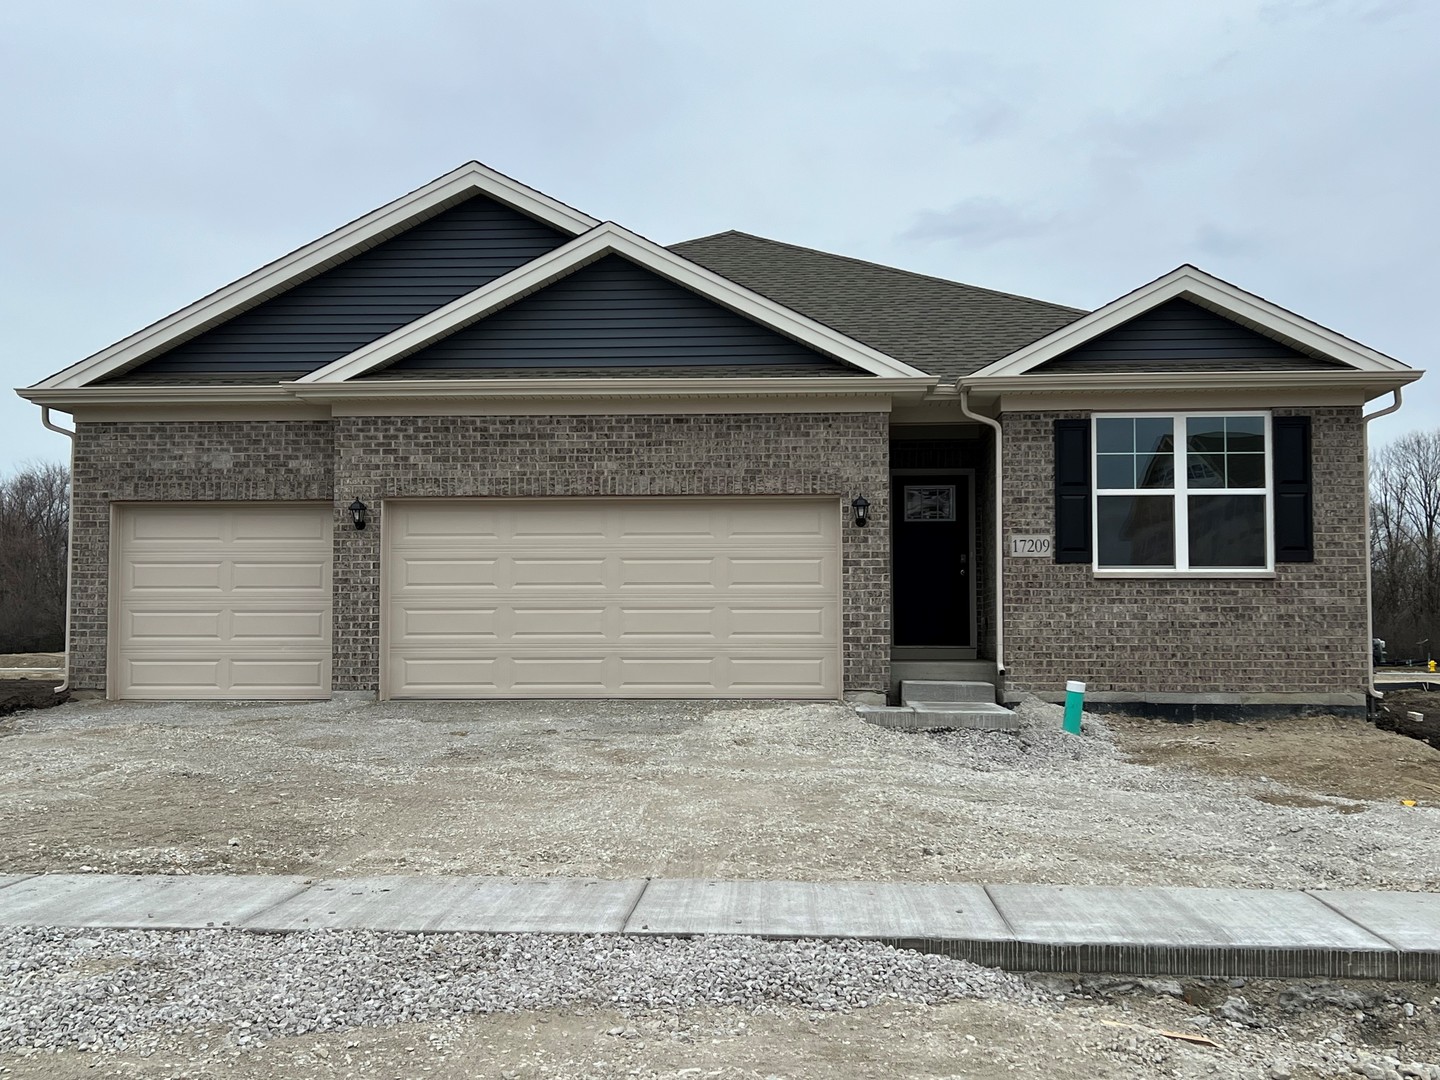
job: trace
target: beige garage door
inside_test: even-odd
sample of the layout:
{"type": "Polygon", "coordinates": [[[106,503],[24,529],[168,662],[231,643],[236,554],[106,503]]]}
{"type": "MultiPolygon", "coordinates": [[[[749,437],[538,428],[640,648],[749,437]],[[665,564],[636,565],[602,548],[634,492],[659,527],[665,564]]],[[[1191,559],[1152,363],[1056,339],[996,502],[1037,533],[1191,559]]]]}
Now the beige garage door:
{"type": "Polygon", "coordinates": [[[840,689],[839,508],[836,499],[556,499],[548,500],[448,500],[385,503],[384,514],[387,660],[386,693],[393,697],[740,697],[835,698],[840,689]]]}
{"type": "Polygon", "coordinates": [[[234,698],[283,699],[327,697],[330,689],[331,587],[331,510],[327,506],[177,504],[121,507],[118,511],[111,693],[114,697],[148,699],[234,698]]]}

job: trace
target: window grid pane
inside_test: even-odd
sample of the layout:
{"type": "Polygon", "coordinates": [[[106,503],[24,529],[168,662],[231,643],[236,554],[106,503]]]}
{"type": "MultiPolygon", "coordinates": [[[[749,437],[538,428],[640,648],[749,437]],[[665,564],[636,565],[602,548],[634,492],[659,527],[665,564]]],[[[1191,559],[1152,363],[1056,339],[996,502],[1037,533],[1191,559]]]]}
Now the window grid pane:
{"type": "Polygon", "coordinates": [[[1098,568],[1261,569],[1269,566],[1266,416],[1264,415],[1096,417],[1096,564],[1098,568]],[[1176,477],[1175,449],[1183,445],[1185,469],[1176,477]],[[1132,495],[1116,494],[1133,482],[1132,495]],[[1178,520],[1184,520],[1183,534],[1176,536],[1178,520]],[[1185,438],[1176,442],[1177,423],[1185,438]]]}

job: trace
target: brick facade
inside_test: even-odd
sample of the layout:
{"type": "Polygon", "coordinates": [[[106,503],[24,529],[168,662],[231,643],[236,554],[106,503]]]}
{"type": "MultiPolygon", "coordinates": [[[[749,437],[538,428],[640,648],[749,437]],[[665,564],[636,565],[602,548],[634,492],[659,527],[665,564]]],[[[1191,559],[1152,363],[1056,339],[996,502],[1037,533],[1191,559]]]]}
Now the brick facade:
{"type": "Polygon", "coordinates": [[[845,690],[883,691],[888,678],[890,631],[888,479],[888,417],[883,412],[709,415],[341,417],[331,421],[85,423],[78,426],[76,445],[76,551],[72,619],[72,681],[78,689],[104,689],[111,500],[322,500],[335,505],[333,685],[335,690],[376,690],[379,670],[379,545],[383,527],[382,500],[388,497],[727,495],[837,495],[837,509],[862,492],[871,503],[872,527],[841,529],[845,690]],[[372,525],[361,533],[350,528],[345,508],[357,496],[370,506],[372,525]]]}
{"type": "MultiPolygon", "coordinates": [[[[1362,694],[1367,684],[1367,541],[1364,528],[1364,425],[1358,408],[1274,409],[1274,415],[1311,415],[1315,562],[1278,564],[1273,579],[1101,579],[1088,566],[1037,559],[1006,558],[1005,588],[1006,686],[1010,691],[1059,691],[1067,678],[1084,680],[1091,692],[1220,694],[1362,694]]],[[[1089,416],[1080,412],[1020,412],[1004,414],[1005,533],[1054,533],[1054,419],[1089,416]]]]}

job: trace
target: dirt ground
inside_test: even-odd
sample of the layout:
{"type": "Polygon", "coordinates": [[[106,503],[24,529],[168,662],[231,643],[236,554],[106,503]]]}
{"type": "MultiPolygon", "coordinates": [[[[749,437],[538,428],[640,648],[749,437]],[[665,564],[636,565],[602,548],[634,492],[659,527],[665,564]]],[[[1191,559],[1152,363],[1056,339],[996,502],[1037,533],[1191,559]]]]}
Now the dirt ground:
{"type": "Polygon", "coordinates": [[[1394,1064],[1431,1063],[1407,1075],[1440,1076],[1440,986],[1396,983],[1175,982],[1104,977],[1077,985],[1063,978],[1041,977],[1058,992],[1052,1005],[980,1000],[926,1007],[895,1003],[839,1014],[787,1007],[758,1013],[716,1007],[667,1014],[596,1009],[531,1011],[279,1039],[241,1051],[221,1032],[185,1039],[151,1056],[71,1051],[0,1055],[0,1073],[15,1080],[126,1077],[144,1080],[213,1077],[241,1080],[435,1077],[441,1080],[615,1077],[680,1078],[849,1078],[936,1077],[998,1080],[1019,1075],[1071,1080],[1178,1078],[1185,1080],[1265,1080],[1352,1077],[1368,1065],[1376,1076],[1399,1075],[1394,1064]],[[1214,1046],[1167,1037],[1166,1031],[1209,1039],[1214,1046]]]}
{"type": "Polygon", "coordinates": [[[632,876],[1440,889],[1440,751],[1357,721],[1320,718],[1246,725],[1111,721],[1079,739],[1059,733],[912,735],[866,725],[844,706],[775,703],[467,702],[252,704],[73,703],[13,717],[0,759],[0,872],[70,871],[348,875],[407,872],[539,876],[632,876]]]}

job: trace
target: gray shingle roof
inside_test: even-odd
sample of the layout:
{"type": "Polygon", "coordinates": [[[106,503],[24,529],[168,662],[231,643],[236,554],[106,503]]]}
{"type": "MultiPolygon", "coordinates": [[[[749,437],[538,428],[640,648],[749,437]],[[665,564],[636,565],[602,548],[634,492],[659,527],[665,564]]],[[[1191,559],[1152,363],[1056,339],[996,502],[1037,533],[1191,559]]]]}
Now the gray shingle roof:
{"type": "Polygon", "coordinates": [[[670,250],[744,286],[927,373],[949,379],[969,374],[1088,313],[1083,310],[995,291],[733,231],[672,244],[670,250]]]}

